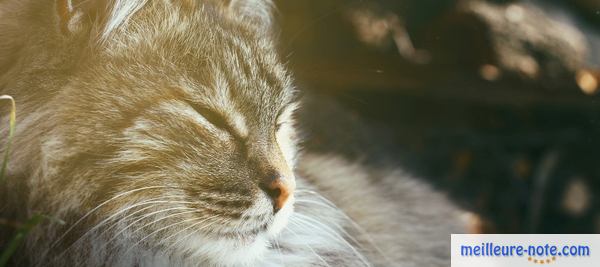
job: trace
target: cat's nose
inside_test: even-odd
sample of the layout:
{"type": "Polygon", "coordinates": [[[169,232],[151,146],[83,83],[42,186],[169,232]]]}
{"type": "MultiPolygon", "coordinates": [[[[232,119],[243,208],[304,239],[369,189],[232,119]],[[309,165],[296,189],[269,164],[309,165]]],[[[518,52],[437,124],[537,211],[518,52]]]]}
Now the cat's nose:
{"type": "Polygon", "coordinates": [[[274,212],[278,212],[284,205],[291,195],[293,194],[294,188],[293,182],[287,178],[280,175],[271,175],[264,178],[260,183],[260,187],[270,198],[273,204],[274,212]]]}

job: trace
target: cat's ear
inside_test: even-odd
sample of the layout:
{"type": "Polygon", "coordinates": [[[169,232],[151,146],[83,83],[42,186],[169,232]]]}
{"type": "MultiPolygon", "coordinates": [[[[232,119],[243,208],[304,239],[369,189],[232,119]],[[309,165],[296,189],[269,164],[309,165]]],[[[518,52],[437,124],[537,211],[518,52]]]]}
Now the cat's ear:
{"type": "Polygon", "coordinates": [[[270,0],[230,0],[228,7],[233,14],[238,16],[249,23],[259,28],[259,29],[269,31],[272,27],[273,19],[274,3],[270,0]]]}
{"type": "Polygon", "coordinates": [[[67,35],[75,32],[81,29],[84,17],[91,18],[93,14],[91,14],[90,6],[93,5],[89,2],[94,2],[96,1],[76,0],[55,0],[55,13],[56,23],[59,31],[63,34],[67,35]]]}

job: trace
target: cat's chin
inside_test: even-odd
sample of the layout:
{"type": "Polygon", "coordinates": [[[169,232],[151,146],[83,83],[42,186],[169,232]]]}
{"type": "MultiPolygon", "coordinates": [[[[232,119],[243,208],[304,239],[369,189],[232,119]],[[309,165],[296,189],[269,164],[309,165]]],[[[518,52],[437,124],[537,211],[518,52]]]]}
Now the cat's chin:
{"type": "Polygon", "coordinates": [[[225,238],[219,237],[199,237],[187,241],[183,250],[194,251],[193,256],[206,260],[219,266],[252,266],[264,256],[271,246],[271,240],[275,239],[282,230],[287,226],[289,218],[294,213],[293,199],[281,209],[273,218],[272,222],[265,231],[250,235],[241,235],[233,238],[229,237],[225,238]]]}
{"type": "Polygon", "coordinates": [[[287,225],[290,217],[294,211],[294,196],[292,195],[289,200],[287,204],[275,215],[273,221],[269,226],[266,231],[268,236],[272,238],[276,237],[287,225]]]}

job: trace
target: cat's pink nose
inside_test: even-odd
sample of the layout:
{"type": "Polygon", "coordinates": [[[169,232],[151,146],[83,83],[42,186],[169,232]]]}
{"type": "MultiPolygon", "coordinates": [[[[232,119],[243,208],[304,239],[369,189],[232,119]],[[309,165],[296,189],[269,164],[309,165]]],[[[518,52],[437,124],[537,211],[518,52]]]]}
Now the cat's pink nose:
{"type": "Polygon", "coordinates": [[[276,212],[280,210],[284,206],[286,202],[293,193],[294,189],[293,182],[287,178],[279,176],[271,176],[263,180],[260,185],[261,189],[269,196],[273,204],[274,211],[276,212]]]}

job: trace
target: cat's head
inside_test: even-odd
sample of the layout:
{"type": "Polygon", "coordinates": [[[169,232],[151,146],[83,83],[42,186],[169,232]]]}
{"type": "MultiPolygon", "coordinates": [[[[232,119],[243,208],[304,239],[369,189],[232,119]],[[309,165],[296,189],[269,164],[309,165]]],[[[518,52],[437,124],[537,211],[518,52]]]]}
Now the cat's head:
{"type": "MultiPolygon", "coordinates": [[[[120,221],[101,238],[169,254],[186,255],[200,255],[210,261],[226,264],[248,263],[268,247],[268,240],[280,232],[293,210],[295,182],[294,169],[295,146],[292,114],[296,106],[290,77],[277,55],[272,36],[270,3],[264,0],[201,1],[185,0],[157,1],[111,1],[103,8],[57,0],[57,24],[65,43],[78,43],[86,47],[76,51],[77,64],[62,94],[65,104],[61,111],[61,120],[69,122],[64,142],[85,152],[86,158],[71,166],[73,173],[83,173],[82,166],[87,166],[84,177],[95,186],[80,195],[87,211],[104,203],[95,224],[113,215],[111,221],[120,221]]],[[[98,228],[98,233],[108,228],[107,224],[98,228]]]]}

